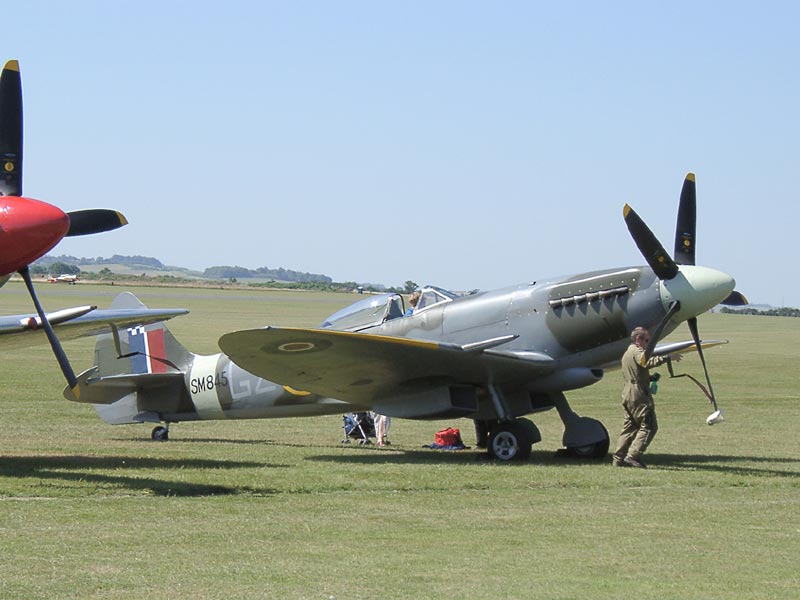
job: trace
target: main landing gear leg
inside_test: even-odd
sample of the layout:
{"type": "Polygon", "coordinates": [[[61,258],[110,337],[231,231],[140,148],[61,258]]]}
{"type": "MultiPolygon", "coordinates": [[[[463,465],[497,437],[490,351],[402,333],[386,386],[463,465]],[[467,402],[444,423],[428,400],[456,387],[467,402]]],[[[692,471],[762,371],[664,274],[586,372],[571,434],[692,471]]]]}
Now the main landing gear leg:
{"type": "Polygon", "coordinates": [[[553,403],[565,427],[562,442],[570,456],[577,458],[600,459],[607,455],[610,442],[608,432],[600,421],[587,417],[581,417],[572,410],[563,394],[553,394],[553,403]]]}
{"type": "Polygon", "coordinates": [[[533,444],[541,441],[540,432],[533,422],[525,418],[516,419],[512,416],[500,391],[491,383],[488,387],[494,407],[500,419],[491,424],[487,444],[487,453],[490,458],[505,461],[517,460],[521,461],[530,459],[533,444]]]}

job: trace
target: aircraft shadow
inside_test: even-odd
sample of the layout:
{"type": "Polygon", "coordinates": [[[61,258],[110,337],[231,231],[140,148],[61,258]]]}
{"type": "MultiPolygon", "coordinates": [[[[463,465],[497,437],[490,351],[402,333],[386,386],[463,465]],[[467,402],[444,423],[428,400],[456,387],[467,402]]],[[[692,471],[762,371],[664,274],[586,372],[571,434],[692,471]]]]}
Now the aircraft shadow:
{"type": "Polygon", "coordinates": [[[242,439],[220,438],[179,438],[175,437],[166,442],[156,442],[148,438],[113,438],[117,441],[126,442],[140,442],[144,444],[156,444],[179,445],[184,444],[188,445],[195,444],[216,444],[249,445],[302,448],[317,447],[319,448],[330,447],[330,444],[320,444],[316,445],[305,443],[296,443],[266,439],[242,439]]]}
{"type": "Polygon", "coordinates": [[[800,463],[800,459],[789,457],[765,457],[718,455],[701,455],[651,454],[647,453],[646,460],[649,467],[679,470],[713,471],[724,473],[799,478],[800,472],[795,467],[793,471],[791,465],[800,463]],[[747,466],[748,463],[764,464],[765,468],[747,466]],[[781,469],[782,465],[785,469],[781,469]]]}
{"type": "Polygon", "coordinates": [[[112,457],[76,456],[0,456],[0,477],[17,478],[29,478],[109,485],[133,491],[146,491],[157,496],[177,496],[186,497],[216,495],[252,494],[267,495],[276,493],[274,489],[230,486],[146,477],[109,474],[95,472],[99,470],[123,472],[137,470],[203,469],[256,468],[271,466],[256,462],[149,458],[122,456],[112,457]]]}
{"type": "Polygon", "coordinates": [[[170,437],[168,442],[154,441],[148,437],[122,437],[114,438],[115,441],[126,442],[140,442],[144,444],[165,444],[169,445],[192,444],[196,443],[209,444],[217,443],[222,444],[257,445],[263,445],[267,444],[282,445],[276,442],[271,442],[270,440],[256,439],[207,438],[190,438],[170,437]]]}
{"type": "MultiPolygon", "coordinates": [[[[364,464],[386,463],[399,464],[452,464],[471,465],[483,463],[495,463],[483,450],[469,447],[462,450],[436,450],[423,447],[418,450],[384,448],[380,450],[364,447],[363,452],[357,450],[351,453],[343,454],[327,454],[306,457],[306,460],[337,463],[364,464]]],[[[496,463],[504,466],[521,466],[533,464],[545,464],[554,462],[554,453],[545,451],[539,452],[534,451],[530,460],[523,462],[511,461],[507,463],[496,463]]],[[[350,446],[349,448],[358,449],[360,446],[350,446]]],[[[573,459],[568,463],[577,463],[573,459]]]]}
{"type": "MultiPolygon", "coordinates": [[[[753,457],[747,456],[648,454],[645,459],[649,467],[656,469],[707,471],[735,474],[786,477],[795,478],[800,477],[800,472],[792,469],[790,465],[800,463],[800,459],[781,457],[753,457]],[[764,464],[765,468],[746,466],[748,463],[764,464]],[[777,467],[786,466],[785,470],[777,467]]],[[[344,454],[327,454],[307,457],[306,460],[326,462],[358,464],[391,463],[396,464],[457,464],[494,463],[483,450],[471,448],[455,451],[448,451],[425,449],[413,450],[399,449],[383,449],[377,451],[365,450],[344,454]]],[[[611,466],[610,455],[598,460],[572,458],[556,452],[542,451],[534,451],[528,461],[521,462],[511,461],[503,466],[604,466],[611,466]]]]}

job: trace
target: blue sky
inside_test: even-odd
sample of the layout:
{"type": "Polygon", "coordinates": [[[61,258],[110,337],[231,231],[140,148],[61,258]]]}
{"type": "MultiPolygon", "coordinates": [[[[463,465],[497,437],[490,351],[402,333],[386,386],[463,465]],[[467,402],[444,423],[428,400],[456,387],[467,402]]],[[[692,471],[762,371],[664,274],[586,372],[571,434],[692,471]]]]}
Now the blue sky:
{"type": "Polygon", "coordinates": [[[622,206],[629,202],[671,249],[680,187],[687,171],[698,174],[698,263],[728,271],[751,301],[800,307],[800,283],[796,277],[800,119],[797,26],[800,10],[794,3],[630,2],[112,2],[31,2],[4,7],[1,57],[20,60],[25,98],[25,194],[65,208],[112,207],[122,211],[132,224],[116,232],[62,242],[54,251],[78,256],[149,255],[170,264],[198,269],[220,264],[293,269],[327,274],[335,279],[398,285],[409,279],[455,289],[490,288],[593,269],[643,263],[622,219],[622,206]]]}

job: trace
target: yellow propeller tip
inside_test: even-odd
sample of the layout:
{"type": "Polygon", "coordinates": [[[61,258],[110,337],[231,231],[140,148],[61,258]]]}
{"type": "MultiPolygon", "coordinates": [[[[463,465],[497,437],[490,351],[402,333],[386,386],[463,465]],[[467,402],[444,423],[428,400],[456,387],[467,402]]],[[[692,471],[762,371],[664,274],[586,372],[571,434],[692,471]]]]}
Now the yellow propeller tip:
{"type": "Polygon", "coordinates": [[[686,179],[686,180],[690,181],[694,183],[695,181],[695,174],[690,172],[690,173],[687,174],[686,179]]]}
{"type": "Polygon", "coordinates": [[[629,216],[628,215],[632,209],[627,203],[624,205],[623,212],[623,216],[625,217],[629,216]]]}
{"type": "Polygon", "coordinates": [[[19,64],[17,60],[9,60],[5,65],[4,70],[8,70],[15,71],[19,72],[19,64]]]}

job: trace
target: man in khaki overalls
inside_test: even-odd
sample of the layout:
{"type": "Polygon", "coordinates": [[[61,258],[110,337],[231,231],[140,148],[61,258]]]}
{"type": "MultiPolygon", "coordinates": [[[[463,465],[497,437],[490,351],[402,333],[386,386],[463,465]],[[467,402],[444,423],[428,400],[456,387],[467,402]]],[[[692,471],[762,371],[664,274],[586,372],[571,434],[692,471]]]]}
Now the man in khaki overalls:
{"type": "MultiPolygon", "coordinates": [[[[645,350],[650,340],[650,333],[644,327],[636,327],[631,334],[631,344],[622,357],[621,366],[624,383],[622,393],[622,403],[625,413],[625,421],[617,443],[617,448],[613,455],[613,465],[618,466],[630,466],[640,468],[646,468],[640,459],[657,432],[658,427],[653,398],[650,389],[649,369],[667,362],[667,357],[655,357],[645,360],[645,350]]],[[[681,355],[675,354],[668,358],[677,362],[681,360],[681,355]]]]}

